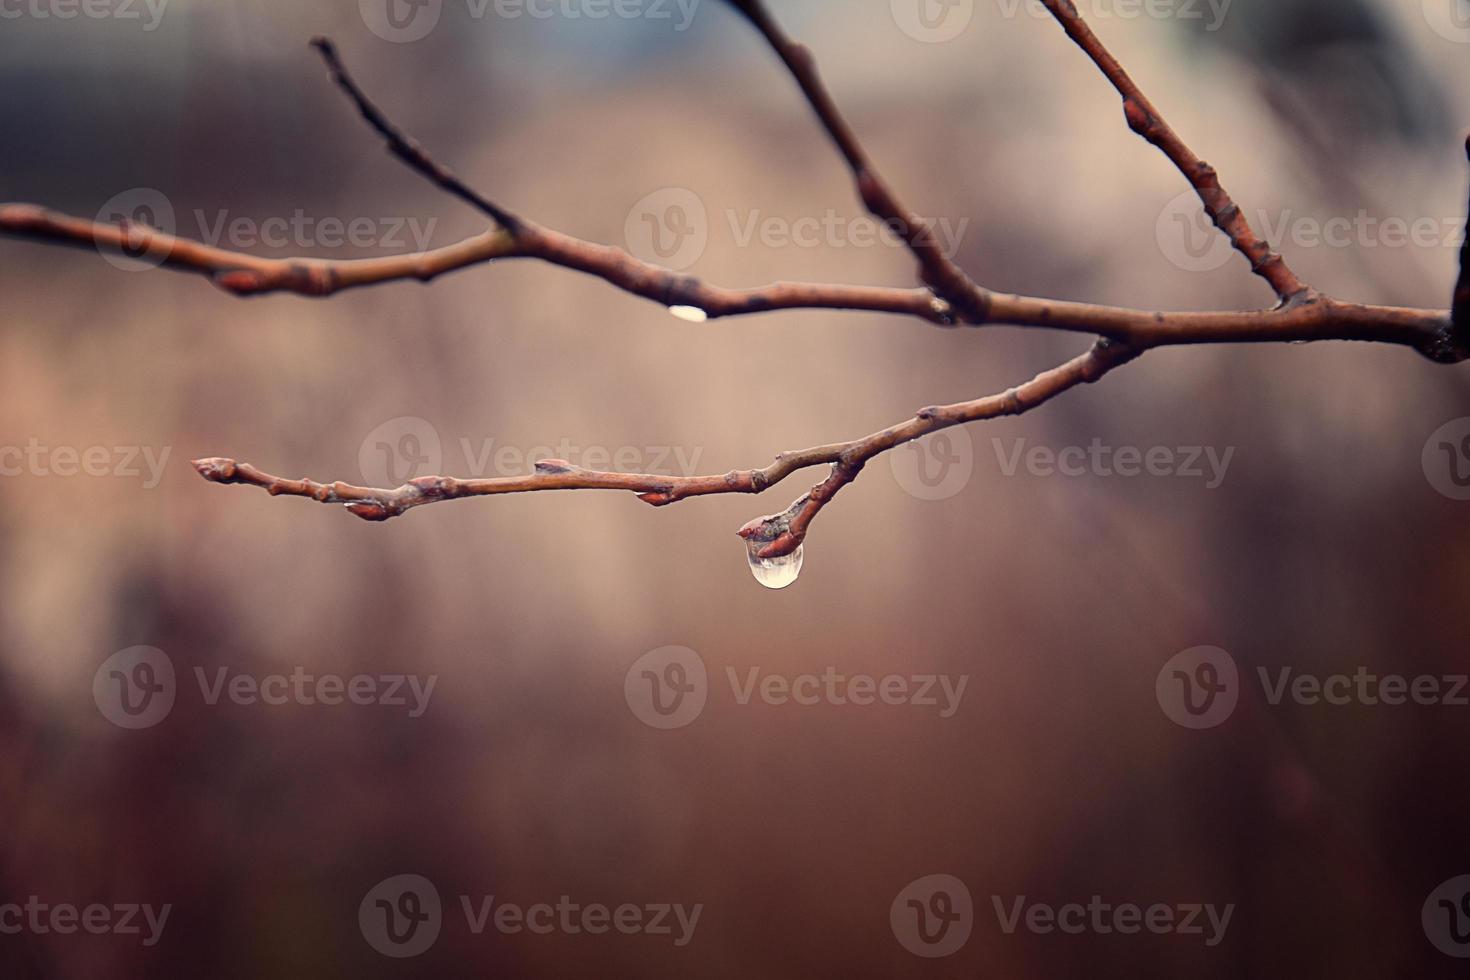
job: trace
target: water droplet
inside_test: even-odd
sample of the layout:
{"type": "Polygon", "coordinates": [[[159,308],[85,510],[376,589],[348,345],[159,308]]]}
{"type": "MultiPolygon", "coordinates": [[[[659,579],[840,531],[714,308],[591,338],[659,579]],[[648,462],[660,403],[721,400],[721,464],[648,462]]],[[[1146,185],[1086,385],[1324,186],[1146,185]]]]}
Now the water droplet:
{"type": "Polygon", "coordinates": [[[669,312],[681,319],[691,322],[699,323],[708,321],[708,313],[700,307],[680,305],[669,307],[669,312]]]}
{"type": "Polygon", "coordinates": [[[791,554],[777,558],[763,558],[757,553],[770,542],[751,539],[747,541],[748,559],[752,573],[757,581],[767,588],[776,590],[785,588],[795,582],[799,575],[803,562],[803,546],[799,546],[791,554]]]}

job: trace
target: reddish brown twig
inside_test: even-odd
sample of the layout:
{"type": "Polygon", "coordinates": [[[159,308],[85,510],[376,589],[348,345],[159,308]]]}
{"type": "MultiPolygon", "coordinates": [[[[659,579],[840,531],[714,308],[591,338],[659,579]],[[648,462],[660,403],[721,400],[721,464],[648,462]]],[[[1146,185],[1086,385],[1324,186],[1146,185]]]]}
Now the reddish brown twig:
{"type": "Polygon", "coordinates": [[[336,47],[328,38],[318,35],[310,42],[326,63],[332,79],[355,104],[364,120],[384,138],[391,153],[408,166],[451,195],[459,198],[489,216],[507,231],[514,233],[521,223],[517,216],[497,205],[469,186],[427,154],[418,142],[399,130],[366,95],[353,79],[338,55],[336,47]]]}
{"type": "Polygon", "coordinates": [[[314,41],[337,82],[397,158],[434,183],[492,218],[500,227],[445,249],[371,260],[262,259],[218,249],[127,222],[109,225],[63,216],[29,205],[0,206],[0,233],[140,255],[169,267],[200,273],[238,296],[282,290],[320,297],[347,288],[404,279],[427,280],[452,270],[503,258],[534,258],[599,277],[613,285],[668,306],[688,306],[715,317],[797,308],[858,309],[910,314],[935,322],[999,323],[1093,333],[1102,338],[1086,353],[1000,395],[921,411],[911,419],[854,441],[781,454],[769,467],[714,476],[675,477],[590,471],[555,459],[538,462],[532,475],[481,480],[426,476],[391,490],[283,479],[223,457],[195,461],[199,473],[211,482],[253,485],[272,493],[346,505],[358,517],[381,522],[424,504],[459,498],[548,490],[599,489],[633,492],[654,506],[717,493],[761,493],[799,469],[830,464],[831,473],[783,512],[749,523],[740,534],[761,544],[760,557],[776,558],[796,550],[820,510],[877,455],[942,428],[1030,410],[1079,384],[1089,383],[1152,347],[1177,344],[1349,340],[1403,344],[1446,364],[1470,357],[1470,243],[1466,244],[1453,312],[1343,303],[1321,295],[1297,278],[1283,258],[1257,237],[1210,167],[1188,148],[1081,18],[1070,0],[1043,0],[1050,11],[1121,93],[1129,126],[1165,153],[1189,180],[1215,223],[1275,291],[1280,302],[1274,309],[1227,313],[1155,312],[993,293],[976,284],[939,249],[931,228],[903,205],[875,169],[821,81],[809,52],[782,33],[760,0],[729,0],[754,24],[784,62],[851,169],[866,207],[902,231],[931,290],[787,283],[746,290],[723,289],[639,260],[621,250],[572,238],[512,214],[461,181],[389,121],[349,75],[330,41],[314,41]]]}
{"type": "Polygon", "coordinates": [[[135,222],[105,223],[68,216],[29,204],[0,204],[0,233],[59,244],[94,248],[156,262],[165,267],[204,275],[218,287],[237,296],[255,296],[279,291],[320,298],[351,288],[405,280],[429,281],[445,273],[499,259],[534,258],[597,276],[628,291],[667,306],[686,305],[704,310],[711,318],[789,309],[816,308],[872,311],[912,315],[938,324],[949,321],[930,290],[780,282],[752,289],[730,289],[709,284],[639,260],[620,250],[582,241],[526,223],[514,234],[500,227],[450,246],[420,253],[355,260],[303,258],[269,259],[228,250],[171,235],[135,222]]]}
{"type": "Polygon", "coordinates": [[[1285,302],[1309,289],[1290,269],[1283,258],[1255,235],[1244,215],[1222,186],[1215,169],[1199,158],[1176,133],[1082,18],[1072,0],[1042,0],[1068,35],[1092,60],[1122,96],[1129,127],[1159,149],[1173,162],[1195,189],[1212,221],[1251,264],[1251,269],[1269,283],[1281,301],[1285,302]]]}
{"type": "Polygon", "coordinates": [[[211,483],[253,485],[275,495],[306,497],[322,503],[345,505],[352,514],[369,521],[385,521],[425,504],[474,497],[557,490],[594,489],[632,492],[653,506],[665,506],[690,497],[731,493],[760,494],[802,468],[831,464],[833,473],[793,505],[789,522],[760,554],[769,558],[788,554],[801,544],[813,519],[841,488],[853,480],[870,458],[938,430],[973,421],[1023,413],[1080,384],[1095,381],[1109,370],[1137,356],[1138,351],[1104,339],[1086,353],[1001,394],[947,406],[925,408],[906,421],[852,441],[782,453],[768,467],[704,476],[670,476],[593,471],[559,460],[537,461],[534,473],[524,476],[463,480],[440,476],[421,477],[394,489],[361,487],[339,482],[323,484],[306,479],[293,480],[273,476],[250,465],[221,457],[192,461],[198,473],[211,483]]]}
{"type": "MultiPolygon", "coordinates": [[[[785,282],[749,289],[728,289],[642,261],[620,249],[575,238],[510,213],[461,181],[392,123],[352,78],[329,40],[313,40],[336,82],[399,159],[436,184],[495,219],[502,226],[457,244],[427,252],[365,260],[266,259],[179,238],[136,223],[105,224],[62,215],[31,205],[0,205],[0,233],[145,257],[171,268],[201,273],[225,290],[241,297],[281,291],[323,297],[345,289],[400,280],[428,281],[447,272],[499,259],[533,258],[598,277],[619,288],[664,305],[696,308],[712,319],[786,309],[844,309],[906,314],[940,324],[952,322],[953,306],[927,290],[785,282]]],[[[1332,340],[1355,340],[1405,344],[1440,360],[1450,321],[1445,312],[1341,303],[1302,289],[1286,308],[1228,313],[1157,312],[992,293],[970,283],[976,303],[983,294],[986,323],[1100,334],[1140,349],[1175,344],[1332,340]]],[[[812,69],[810,56],[780,33],[760,3],[734,0],[791,65],[818,114],[863,184],[876,184],[892,206],[879,214],[902,222],[907,214],[882,183],[812,69]]],[[[943,275],[925,245],[935,244],[932,233],[915,247],[930,276],[943,275]]],[[[1092,37],[1099,58],[1112,59],[1092,37]]]]}
{"type": "Polygon", "coordinates": [[[748,18],[776,52],[793,77],[851,170],[861,199],[871,213],[896,228],[918,260],[922,279],[957,312],[959,319],[974,324],[985,323],[989,294],[945,255],[932,228],[925,220],[901,204],[889,185],[883,180],[820,78],[811,50],[789,38],[771,16],[762,0],[730,0],[748,18]]]}
{"type": "MultiPolygon", "coordinates": [[[[702,310],[710,319],[789,309],[845,309],[904,314],[947,324],[946,308],[929,290],[785,282],[749,289],[722,288],[639,260],[619,249],[587,242],[524,221],[516,233],[496,228],[451,246],[420,253],[361,260],[268,259],[206,245],[132,222],[102,223],[64,215],[29,204],[0,205],[0,233],[151,259],[166,267],[201,274],[233,295],[250,296],[282,291],[321,298],[351,288],[402,280],[428,281],[448,272],[498,259],[533,258],[598,277],[619,288],[666,306],[686,306],[702,310]]],[[[1231,312],[1157,312],[1004,294],[989,294],[991,323],[1103,335],[1139,348],[1184,344],[1350,340],[1403,344],[1431,354],[1450,326],[1447,312],[1343,303],[1322,296],[1271,310],[1231,312]]]]}

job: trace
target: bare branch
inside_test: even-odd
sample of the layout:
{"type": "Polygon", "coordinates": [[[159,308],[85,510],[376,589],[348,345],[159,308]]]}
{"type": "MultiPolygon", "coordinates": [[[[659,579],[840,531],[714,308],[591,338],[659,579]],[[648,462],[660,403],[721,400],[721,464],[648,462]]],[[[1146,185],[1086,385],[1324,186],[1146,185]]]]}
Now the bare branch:
{"type": "Polygon", "coordinates": [[[429,281],[446,272],[520,254],[514,239],[504,229],[495,229],[447,247],[419,253],[360,260],[327,260],[312,258],[269,259],[219,248],[176,236],[131,220],[107,223],[69,216],[31,204],[4,204],[0,206],[0,233],[58,244],[91,248],[154,262],[168,268],[205,275],[216,286],[239,297],[284,292],[322,298],[347,289],[400,280],[429,281]]]}
{"type": "Polygon", "coordinates": [[[876,456],[942,428],[1028,411],[1081,384],[1090,383],[1153,347],[1187,344],[1345,340],[1406,345],[1444,364],[1470,359],[1470,241],[1466,244],[1452,312],[1344,303],[1320,294],[1299,280],[1283,259],[1255,234],[1210,167],[1190,150],[1083,21],[1071,0],[1043,0],[1049,10],[1122,95],[1128,125],[1173,160],[1197,192],[1213,221],[1276,293],[1280,303],[1272,309],[1235,312],[1157,312],[994,293],[978,285],[941,252],[931,228],[903,205],[877,172],[818,75],[811,54],[784,34],[760,0],[730,0],[754,25],[784,62],[852,172],[868,210],[902,231],[929,290],[781,282],[754,289],[726,289],[640,260],[622,250],[573,238],[510,213],[458,179],[390,121],[351,78],[332,43],[320,37],[313,42],[338,85],[398,159],[448,193],[480,210],[500,226],[451,247],[369,260],[265,259],[219,249],[127,221],[114,225],[67,217],[30,205],[0,205],[0,233],[139,256],[171,268],[199,273],[237,296],[282,291],[317,297],[354,287],[405,279],[428,280],[453,270],[505,258],[533,258],[601,278],[616,287],[701,319],[797,308],[853,309],[906,314],[937,323],[1003,324],[1098,334],[1090,351],[1003,393],[967,402],[921,410],[912,418],[856,440],[782,454],[768,467],[708,476],[682,477],[590,471],[559,460],[542,460],[527,476],[469,480],[431,475],[390,490],[284,479],[224,457],[196,460],[197,472],[211,482],[257,486],[270,493],[344,505],[359,518],[383,522],[429,502],[549,490],[599,489],[632,492],[655,507],[706,494],[762,493],[798,470],[828,464],[831,473],[784,511],[752,522],[740,530],[761,558],[779,558],[798,549],[817,515],[876,456]]]}
{"type": "Polygon", "coordinates": [[[386,140],[390,152],[412,169],[448,193],[468,203],[497,222],[502,228],[514,233],[521,223],[518,217],[490,201],[431,158],[420,144],[397,128],[366,95],[355,82],[340,59],[335,44],[323,36],[315,36],[310,43],[319,53],[328,67],[331,78],[355,104],[364,120],[386,140]]]}
{"type": "MultiPolygon", "coordinates": [[[[781,482],[796,471],[825,464],[833,465],[832,473],[793,505],[789,521],[760,553],[766,559],[788,554],[801,544],[813,519],[841,488],[854,479],[870,458],[930,433],[964,423],[1025,412],[1078,385],[1095,381],[1109,370],[1139,355],[1137,350],[1102,339],[1086,353],[1019,386],[993,396],[947,406],[924,408],[910,419],[857,440],[780,454],[770,466],[715,475],[686,477],[592,471],[560,460],[538,460],[533,475],[467,480],[443,476],[423,476],[394,489],[366,488],[339,482],[325,484],[306,479],[293,480],[273,476],[249,464],[225,458],[211,458],[192,461],[200,476],[214,483],[256,486],[273,495],[306,497],[321,503],[345,505],[352,514],[369,521],[385,521],[425,504],[465,498],[557,490],[614,490],[634,493],[653,506],[665,506],[690,497],[732,493],[759,494],[781,482]]],[[[741,530],[745,535],[774,518],[764,518],[741,530]]]]}
{"type": "MultiPolygon", "coordinates": [[[[401,280],[429,281],[444,273],[498,259],[533,258],[595,276],[621,289],[669,307],[686,306],[712,318],[794,309],[842,309],[904,314],[943,324],[949,322],[945,309],[928,290],[781,282],[750,289],[724,288],[644,262],[619,249],[584,241],[524,221],[517,232],[496,228],[451,246],[426,252],[363,260],[269,259],[226,250],[170,235],[135,222],[110,224],[62,215],[31,204],[0,205],[0,233],[146,258],[173,269],[199,273],[233,295],[250,296],[282,291],[318,298],[353,288],[401,280]]],[[[1431,356],[1451,328],[1448,312],[1344,303],[1316,295],[1277,309],[1234,312],[1157,312],[995,293],[989,299],[992,324],[1042,328],[1107,336],[1138,348],[1187,344],[1348,340],[1403,344],[1431,356]]]]}
{"type": "MultiPolygon", "coordinates": [[[[748,289],[727,289],[638,259],[623,250],[574,238],[508,212],[459,180],[384,115],[350,76],[330,41],[314,39],[336,82],[399,159],[437,185],[493,217],[501,227],[441,249],[366,260],[264,259],[176,237],[134,222],[106,224],[65,216],[28,204],[0,205],[0,233],[145,257],[171,268],[202,273],[220,288],[242,297],[280,291],[320,297],[351,288],[400,280],[428,281],[447,272],[499,259],[534,258],[601,278],[621,289],[669,307],[687,307],[696,318],[718,318],[787,309],[843,309],[906,314],[939,324],[952,323],[955,306],[926,290],[784,282],[748,289]]],[[[983,318],[970,306],[970,321],[1098,334],[1138,348],[1177,344],[1333,340],[1355,340],[1405,344],[1439,360],[1468,356],[1462,348],[1445,343],[1452,329],[1445,312],[1339,303],[1303,288],[1277,309],[1226,313],[1157,312],[992,293],[966,281],[986,310],[983,318]]],[[[784,37],[758,0],[730,0],[749,17],[787,61],[827,129],[865,187],[875,187],[886,208],[876,212],[919,230],[924,224],[898,205],[874,170],[815,73],[809,53],[784,37]]],[[[941,275],[935,236],[927,233],[912,243],[930,277],[941,275]]],[[[1073,12],[1065,22],[1086,33],[1103,64],[1117,65],[1073,12]]],[[[1138,91],[1122,74],[1124,92],[1138,91]]],[[[1156,119],[1152,106],[1137,93],[1146,110],[1156,119]]],[[[1171,142],[1179,142],[1160,121],[1171,142]]]]}
{"type": "Polygon", "coordinates": [[[1083,19],[1072,0],[1042,0],[1068,35],[1092,60],[1122,96],[1126,118],[1130,128],[1159,149],[1171,160],[1196,190],[1213,222],[1250,263],[1253,271],[1269,283],[1281,301],[1285,302],[1310,290],[1290,269],[1282,256],[1272,250],[1267,242],[1257,238],[1244,215],[1222,186],[1215,169],[1199,158],[1181,139],[1083,19]]]}
{"type": "Polygon", "coordinates": [[[851,169],[862,201],[872,214],[896,227],[919,262],[922,279],[956,310],[961,320],[974,324],[985,323],[989,294],[944,254],[935,233],[925,220],[901,204],[892,190],[878,173],[817,72],[815,59],[808,48],[790,39],[767,11],[763,0],[729,0],[759,30],[789,70],[824,127],[851,169]]]}
{"type": "Polygon", "coordinates": [[[938,324],[949,321],[929,290],[779,282],[752,289],[731,289],[712,285],[639,260],[620,250],[583,241],[526,223],[514,234],[503,228],[493,229],[451,246],[420,253],[356,260],[301,258],[268,259],[223,249],[171,235],[135,222],[103,223],[68,216],[29,204],[0,204],[0,233],[59,244],[88,247],[154,261],[166,267],[205,275],[218,287],[239,297],[284,292],[320,298],[348,289],[402,280],[429,281],[444,273],[500,259],[532,257],[602,278],[618,287],[666,306],[688,305],[715,317],[804,308],[859,310],[912,315],[938,324]]]}

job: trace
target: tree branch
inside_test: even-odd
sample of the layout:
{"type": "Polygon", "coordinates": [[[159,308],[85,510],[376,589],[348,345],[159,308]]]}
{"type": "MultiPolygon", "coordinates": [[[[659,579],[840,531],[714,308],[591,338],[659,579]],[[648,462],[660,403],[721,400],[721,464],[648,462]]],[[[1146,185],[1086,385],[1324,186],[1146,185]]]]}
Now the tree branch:
{"type": "MultiPolygon", "coordinates": [[[[356,260],[301,258],[269,259],[210,246],[129,221],[112,224],[68,216],[29,204],[0,204],[0,233],[34,240],[99,249],[158,262],[168,268],[202,274],[218,287],[240,297],[282,292],[322,298],[344,290],[400,280],[429,281],[445,273],[499,259],[533,258],[598,277],[621,289],[668,307],[686,306],[712,319],[791,309],[839,309],[904,314],[940,324],[950,323],[945,305],[926,289],[781,282],[750,289],[723,288],[640,260],[619,249],[585,241],[524,221],[514,234],[500,227],[450,246],[420,253],[356,260]]],[[[1139,348],[1188,344],[1346,340],[1402,344],[1433,357],[1452,326],[1448,312],[1345,303],[1312,294],[1275,309],[1233,312],[1158,312],[1006,294],[988,294],[990,323],[1103,335],[1139,348]]]]}
{"type": "Polygon", "coordinates": [[[469,480],[440,476],[419,477],[395,489],[361,487],[339,482],[325,484],[306,479],[293,480],[270,475],[249,464],[226,458],[209,458],[192,461],[200,476],[214,483],[256,486],[273,495],[306,497],[321,503],[345,505],[352,514],[369,521],[386,521],[425,504],[465,498],[557,490],[614,490],[634,493],[651,505],[664,506],[692,497],[729,493],[760,494],[802,469],[830,463],[833,472],[781,515],[759,519],[741,530],[744,537],[779,526],[760,555],[769,559],[788,554],[801,544],[812,520],[842,487],[853,480],[871,458],[927,434],[964,423],[1027,412],[1079,384],[1094,382],[1113,368],[1138,356],[1139,351],[1109,340],[1100,340],[1086,353],[1005,392],[969,402],[923,409],[910,419],[853,441],[782,453],[767,467],[705,476],[672,476],[592,471],[561,460],[538,460],[531,475],[469,480]]]}
{"type": "Polygon", "coordinates": [[[936,323],[948,322],[930,290],[779,282],[752,289],[731,289],[712,285],[639,260],[620,250],[582,241],[524,222],[516,234],[499,227],[441,249],[372,259],[334,260],[311,258],[269,259],[207,245],[130,221],[113,224],[72,217],[29,204],[0,204],[0,234],[65,245],[89,247],[157,262],[168,268],[201,274],[223,290],[240,297],[282,292],[321,298],[348,289],[402,280],[429,281],[445,273],[499,259],[534,258],[601,277],[613,285],[667,306],[686,305],[705,311],[710,318],[789,309],[813,308],[859,310],[912,315],[936,323]]]}
{"type": "Polygon", "coordinates": [[[942,250],[937,236],[925,220],[901,204],[889,185],[882,179],[819,76],[815,59],[808,48],[791,40],[770,15],[762,0],[729,0],[765,38],[794,77],[813,110],[851,169],[861,199],[868,210],[900,233],[919,262],[922,279],[959,314],[961,321],[977,324],[985,322],[990,293],[975,283],[942,250]]]}
{"type": "MultiPolygon", "coordinates": [[[[249,296],[282,291],[321,298],[346,289],[401,280],[429,281],[445,273],[499,259],[533,258],[600,278],[612,285],[665,306],[686,308],[696,318],[719,318],[787,309],[842,309],[904,314],[947,325],[958,312],[972,322],[1099,334],[1139,348],[1179,344],[1352,340],[1404,344],[1438,360],[1470,356],[1447,340],[1453,330],[1446,312],[1342,303],[1302,288],[1276,309],[1235,312],[1158,312],[993,293],[965,280],[960,291],[971,290],[967,315],[928,290],[786,282],[748,289],[724,288],[638,259],[621,249],[581,240],[512,214],[460,180],[393,124],[352,78],[330,40],[317,38],[312,41],[336,82],[397,158],[435,184],[496,220],[501,226],[451,246],[425,252],[365,260],[267,259],[205,245],[126,220],[107,224],[69,217],[29,204],[0,205],[0,233],[145,257],[170,268],[201,273],[230,294],[249,296]]],[[[731,0],[764,34],[793,71],[830,135],[855,171],[860,187],[878,188],[875,213],[915,231],[928,228],[899,204],[877,174],[815,73],[810,54],[784,37],[758,0],[731,0]]],[[[1088,49],[1125,93],[1158,122],[1159,138],[1207,172],[1220,197],[1229,202],[1210,169],[1187,150],[1074,12],[1062,22],[1088,42],[1088,49]]],[[[946,278],[935,235],[926,231],[910,242],[927,278],[946,278]]],[[[1248,226],[1231,203],[1237,221],[1222,219],[1222,228],[1243,250],[1260,250],[1248,226]]],[[[1267,267],[1285,269],[1284,261],[1267,267]]]]}
{"type": "Polygon", "coordinates": [[[942,252],[930,227],[902,204],[877,171],[820,79],[811,54],[781,31],[761,0],[728,0],[756,27],[782,60],[848,165],[867,209],[902,233],[929,290],[781,282],[754,289],[727,289],[639,260],[627,252],[553,231],[506,210],[464,183],[391,122],[358,86],[327,39],[313,40],[338,85],[398,159],[442,189],[493,219],[497,227],[452,246],[418,253],[367,260],[265,259],[204,245],[128,221],[113,225],[59,215],[33,205],[0,205],[0,234],[142,256],[167,267],[202,274],[224,290],[241,296],[283,291],[312,297],[394,280],[429,280],[447,272],[505,258],[533,258],[601,278],[611,285],[700,319],[800,308],[852,309],[906,314],[937,323],[1001,324],[1089,333],[1100,337],[1088,352],[999,395],[922,410],[912,418],[857,440],[781,454],[767,467],[709,476],[677,477],[590,471],[559,460],[540,460],[530,476],[473,480],[430,475],[389,490],[279,478],[226,457],[195,460],[197,472],[214,483],[253,485],[271,493],[342,505],[363,520],[385,521],[424,504],[453,499],[550,490],[598,489],[632,492],[656,507],[708,494],[761,493],[802,469],[829,464],[831,473],[783,512],[755,520],[739,531],[764,559],[788,555],[801,545],[815,516],[876,456],[934,431],[974,421],[1024,413],[1081,384],[1090,383],[1153,347],[1187,344],[1341,340],[1404,344],[1441,363],[1470,359],[1470,241],[1465,246],[1452,312],[1344,303],[1314,291],[1255,233],[1210,166],[1191,151],[1086,24],[1070,0],[1042,0],[1070,37],[1089,56],[1122,96],[1128,125],[1165,154],[1189,180],[1218,228],[1275,292],[1280,303],[1272,309],[1235,312],[1157,312],[995,293],[978,285],[942,252]]]}
{"type": "Polygon", "coordinates": [[[517,216],[490,201],[435,161],[416,141],[399,130],[366,95],[352,78],[339,57],[335,44],[325,37],[318,35],[309,42],[318,52],[326,64],[331,78],[355,104],[364,120],[385,139],[392,154],[412,169],[448,193],[466,202],[491,218],[513,236],[521,222],[517,216]]]}
{"type": "Polygon", "coordinates": [[[1244,215],[1223,187],[1214,168],[1199,158],[1176,133],[1082,18],[1072,0],[1043,0],[1047,8],[1069,36],[1099,68],[1123,98],[1125,116],[1130,128],[1159,149],[1171,160],[1195,189],[1214,224],[1249,261],[1254,272],[1268,282],[1283,303],[1310,290],[1290,269],[1283,258],[1255,235],[1244,215]]]}

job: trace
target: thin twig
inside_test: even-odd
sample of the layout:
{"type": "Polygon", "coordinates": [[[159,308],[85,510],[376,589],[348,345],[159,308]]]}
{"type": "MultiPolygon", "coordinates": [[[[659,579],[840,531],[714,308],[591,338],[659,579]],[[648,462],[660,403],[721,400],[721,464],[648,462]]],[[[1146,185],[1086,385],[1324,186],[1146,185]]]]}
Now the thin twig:
{"type": "MultiPolygon", "coordinates": [[[[401,280],[429,281],[447,272],[499,259],[533,258],[600,278],[616,287],[666,306],[687,306],[704,312],[710,319],[792,309],[842,309],[904,314],[943,324],[950,321],[930,290],[826,284],[779,282],[751,289],[722,288],[642,261],[617,248],[587,242],[525,222],[516,234],[496,228],[451,246],[420,253],[356,260],[301,258],[268,259],[206,245],[133,222],[103,223],[63,215],[29,204],[0,205],[0,233],[149,259],[169,268],[201,274],[226,291],[242,297],[283,291],[319,298],[348,289],[401,280]]],[[[992,324],[1041,328],[1105,336],[1141,348],[1173,345],[1346,340],[1401,344],[1431,354],[1451,327],[1448,312],[1346,303],[1318,296],[1275,309],[1232,312],[1159,312],[995,293],[988,298],[992,324]]]]}
{"type": "Polygon", "coordinates": [[[1109,370],[1137,356],[1139,351],[1103,339],[1082,355],[1005,392],[972,401],[922,409],[910,419],[853,441],[782,453],[768,467],[702,476],[671,476],[593,471],[559,460],[538,460],[531,475],[467,480],[443,476],[422,476],[395,489],[359,487],[341,482],[325,483],[276,477],[248,464],[225,458],[193,460],[197,472],[212,483],[252,485],[275,495],[307,497],[322,503],[345,505],[352,514],[369,521],[384,521],[426,504],[465,498],[557,490],[611,490],[631,492],[653,506],[664,506],[692,497],[729,493],[760,494],[800,470],[830,463],[834,471],[794,505],[788,528],[762,551],[762,557],[780,557],[800,545],[812,520],[841,487],[852,481],[870,458],[933,432],[973,421],[1023,413],[1080,384],[1094,382],[1109,370]]]}
{"type": "Polygon", "coordinates": [[[448,193],[468,203],[494,220],[505,230],[514,233],[522,222],[517,216],[489,200],[436,161],[416,141],[397,128],[367,96],[355,82],[340,59],[335,44],[328,38],[318,35],[310,42],[326,63],[332,79],[355,104],[364,120],[385,139],[392,154],[411,168],[448,193]]]}
{"type": "Polygon", "coordinates": [[[676,477],[591,471],[557,460],[542,460],[528,476],[473,480],[428,475],[391,490],[283,479],[227,458],[200,459],[194,464],[203,478],[346,506],[357,517],[382,522],[428,502],[548,490],[599,489],[632,492],[656,507],[703,494],[762,493],[798,470],[830,464],[831,473],[783,512],[751,522],[739,533],[761,545],[760,557],[777,558],[800,547],[813,519],[875,456],[942,428],[1031,410],[1079,384],[1090,383],[1153,347],[1184,344],[1348,340],[1402,344],[1445,364],[1470,359],[1470,241],[1466,244],[1452,312],[1343,303],[1312,290],[1255,234],[1210,167],[1190,150],[1085,23],[1070,0],[1042,0],[1070,37],[1087,53],[1122,96],[1128,125],[1169,157],[1194,187],[1215,223],[1281,300],[1274,309],[1237,312],[1156,312],[994,293],[976,284],[940,250],[930,227],[902,204],[878,173],[821,81],[809,51],[786,36],[759,0],[729,0],[753,23],[786,65],[853,173],[860,194],[869,211],[902,230],[929,290],[781,282],[756,289],[724,289],[637,259],[620,249],[584,241],[537,225],[497,205],[456,177],[390,121],[347,72],[333,44],[319,37],[314,42],[336,81],[396,157],[439,187],[491,217],[499,227],[447,248],[370,260],[264,259],[218,249],[126,221],[110,225],[60,215],[32,205],[0,205],[0,233],[143,256],[171,268],[201,273],[237,296],[283,291],[318,297],[353,287],[404,279],[428,280],[452,270],[505,258],[534,258],[601,278],[619,288],[667,306],[689,306],[712,318],[794,308],[860,309],[913,315],[937,323],[990,323],[1085,332],[1101,337],[1088,352],[999,395],[920,411],[912,418],[861,439],[782,454],[768,467],[713,476],[676,477]]]}
{"type": "Polygon", "coordinates": [[[1212,221],[1251,264],[1252,270],[1268,282],[1283,303],[1310,289],[1290,270],[1282,256],[1271,249],[1269,244],[1256,236],[1244,215],[1222,186],[1215,169],[1198,157],[1178,135],[1082,18],[1072,0],[1042,0],[1068,35],[1092,60],[1122,96],[1126,118],[1130,128],[1159,149],[1171,160],[1195,189],[1212,221]]]}
{"type": "Polygon", "coordinates": [[[0,233],[59,244],[86,247],[149,260],[172,269],[202,274],[221,289],[238,296],[255,296],[279,291],[320,298],[348,289],[402,280],[429,281],[445,273],[499,259],[534,258],[593,275],[665,306],[686,305],[704,310],[710,318],[801,308],[861,310],[912,315],[936,323],[949,322],[929,290],[781,282],[750,289],[732,289],[711,285],[638,260],[627,253],[525,224],[516,235],[500,227],[446,247],[425,252],[358,260],[302,258],[269,259],[214,247],[130,221],[104,223],[68,216],[30,204],[0,204],[0,233]]]}
{"type": "Polygon", "coordinates": [[[897,229],[919,262],[922,279],[958,312],[960,320],[976,325],[987,320],[989,292],[977,284],[945,254],[934,231],[925,220],[903,205],[880,175],[822,81],[810,50],[789,38],[766,9],[763,0],[730,0],[756,27],[789,70],[823,126],[851,169],[860,197],[871,213],[897,229]]]}

